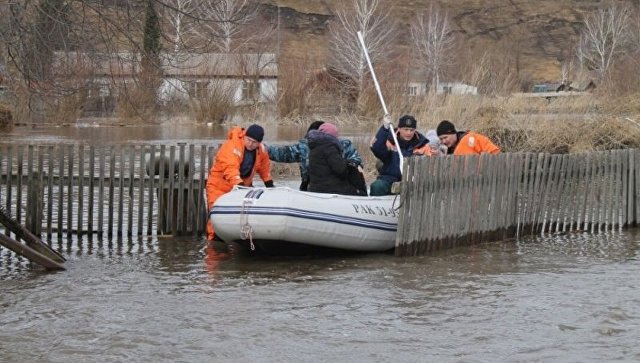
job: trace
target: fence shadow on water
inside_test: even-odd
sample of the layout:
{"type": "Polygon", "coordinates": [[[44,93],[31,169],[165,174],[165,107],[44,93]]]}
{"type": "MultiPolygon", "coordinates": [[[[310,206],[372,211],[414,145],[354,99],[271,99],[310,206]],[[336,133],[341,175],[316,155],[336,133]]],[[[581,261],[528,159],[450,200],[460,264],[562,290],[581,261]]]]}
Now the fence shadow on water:
{"type": "Polygon", "coordinates": [[[522,153],[507,153],[495,156],[490,155],[434,158],[411,158],[405,167],[401,198],[402,202],[396,240],[396,256],[416,255],[457,246],[515,238],[527,234],[581,231],[600,232],[628,226],[636,226],[640,220],[640,150],[613,150],[601,152],[562,155],[522,153]]]}

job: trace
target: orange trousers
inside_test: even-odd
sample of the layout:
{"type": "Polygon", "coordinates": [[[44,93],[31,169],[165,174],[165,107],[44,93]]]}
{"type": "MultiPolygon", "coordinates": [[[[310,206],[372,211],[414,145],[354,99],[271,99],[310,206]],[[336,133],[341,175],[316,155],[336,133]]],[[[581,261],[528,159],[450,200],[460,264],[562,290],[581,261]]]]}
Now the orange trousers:
{"type": "MultiPolygon", "coordinates": [[[[212,188],[207,194],[207,209],[209,213],[213,205],[216,200],[227,192],[221,190],[212,188]]],[[[214,239],[214,228],[211,221],[210,214],[207,220],[207,240],[210,241],[214,239]]]]}

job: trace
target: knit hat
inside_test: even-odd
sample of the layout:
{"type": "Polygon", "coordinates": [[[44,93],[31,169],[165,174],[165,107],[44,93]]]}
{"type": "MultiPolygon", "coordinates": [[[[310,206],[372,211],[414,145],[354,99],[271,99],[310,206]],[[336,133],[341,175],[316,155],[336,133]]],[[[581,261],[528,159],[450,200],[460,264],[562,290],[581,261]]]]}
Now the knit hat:
{"type": "Polygon", "coordinates": [[[256,124],[253,124],[247,128],[244,135],[250,137],[259,142],[262,142],[264,135],[264,129],[260,126],[256,124]]]}
{"type": "Polygon", "coordinates": [[[417,125],[417,123],[416,119],[412,116],[408,115],[404,115],[399,119],[398,128],[410,128],[415,129],[417,125]]]}
{"type": "Polygon", "coordinates": [[[318,130],[320,126],[325,122],[323,121],[318,120],[313,122],[312,122],[309,127],[307,131],[307,133],[312,130],[318,130]]]}
{"type": "Polygon", "coordinates": [[[338,130],[336,126],[334,124],[325,122],[321,125],[320,126],[318,130],[326,134],[333,136],[337,138],[338,136],[338,130]]]}
{"type": "Polygon", "coordinates": [[[436,131],[438,136],[449,134],[456,134],[456,130],[454,125],[449,121],[447,120],[442,120],[437,127],[436,131]]]}
{"type": "Polygon", "coordinates": [[[436,130],[430,129],[430,131],[429,129],[425,135],[425,136],[427,139],[429,144],[432,145],[439,145],[440,143],[436,130]]]}

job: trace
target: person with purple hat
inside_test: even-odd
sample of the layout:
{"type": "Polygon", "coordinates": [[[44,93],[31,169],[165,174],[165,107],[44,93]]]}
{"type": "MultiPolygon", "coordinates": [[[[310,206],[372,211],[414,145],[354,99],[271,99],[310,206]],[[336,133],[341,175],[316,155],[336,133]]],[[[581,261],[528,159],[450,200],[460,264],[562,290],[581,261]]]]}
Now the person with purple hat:
{"type": "MultiPolygon", "coordinates": [[[[325,122],[318,120],[311,123],[304,137],[300,139],[297,143],[290,145],[267,145],[268,154],[271,161],[288,163],[298,162],[299,164],[300,175],[302,180],[299,189],[307,192],[309,183],[309,149],[307,136],[310,131],[317,130],[325,122]]],[[[342,143],[343,157],[344,159],[360,167],[364,166],[361,156],[350,140],[343,138],[339,138],[341,145],[342,143]]]]}
{"type": "Polygon", "coordinates": [[[332,123],[326,122],[319,126],[318,130],[310,130],[307,136],[310,150],[309,159],[309,191],[321,193],[330,193],[346,195],[360,195],[367,196],[366,187],[363,176],[360,183],[355,184],[360,184],[360,188],[353,184],[353,177],[359,179],[358,175],[362,175],[359,171],[357,166],[351,165],[343,156],[343,147],[338,137],[338,128],[332,123]]]}

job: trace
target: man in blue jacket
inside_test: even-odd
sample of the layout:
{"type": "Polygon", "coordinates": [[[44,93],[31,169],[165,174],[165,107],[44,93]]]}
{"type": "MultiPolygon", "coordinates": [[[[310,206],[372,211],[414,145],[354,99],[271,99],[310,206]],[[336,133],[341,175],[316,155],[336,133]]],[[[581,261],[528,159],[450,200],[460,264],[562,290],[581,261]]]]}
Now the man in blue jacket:
{"type": "Polygon", "coordinates": [[[378,196],[391,194],[391,188],[393,183],[401,180],[400,162],[399,157],[409,157],[415,155],[420,155],[431,156],[432,153],[426,138],[416,130],[417,122],[413,116],[407,115],[403,115],[399,120],[396,134],[401,154],[399,154],[398,149],[395,144],[390,129],[390,119],[386,115],[384,124],[381,126],[371,144],[370,148],[373,153],[383,164],[379,170],[380,173],[376,180],[371,184],[369,194],[372,196],[378,196]]]}
{"type": "MultiPolygon", "coordinates": [[[[277,162],[291,163],[295,162],[299,163],[300,173],[302,180],[300,186],[300,190],[307,191],[309,182],[309,149],[307,135],[300,139],[298,143],[284,146],[272,145],[268,145],[267,149],[270,160],[277,162]]],[[[363,167],[362,158],[350,140],[341,138],[340,141],[343,151],[342,156],[348,163],[352,163],[356,166],[363,167]]],[[[314,121],[308,128],[307,133],[312,130],[318,130],[320,126],[325,122],[321,121],[314,121]]]]}

